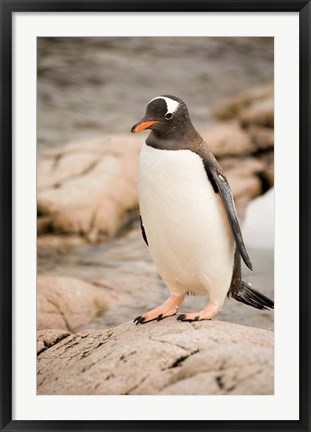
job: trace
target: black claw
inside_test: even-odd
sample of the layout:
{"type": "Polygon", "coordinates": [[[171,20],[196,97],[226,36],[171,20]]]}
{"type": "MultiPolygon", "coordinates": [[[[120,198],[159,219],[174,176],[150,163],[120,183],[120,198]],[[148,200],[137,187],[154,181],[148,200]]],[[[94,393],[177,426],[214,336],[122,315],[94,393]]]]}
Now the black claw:
{"type": "Polygon", "coordinates": [[[159,321],[163,319],[163,314],[161,314],[157,317],[157,321],[159,321]]]}
{"type": "Polygon", "coordinates": [[[135,318],[133,322],[137,324],[135,325],[142,324],[145,320],[145,318],[143,316],[139,316],[135,318]]]}
{"type": "Polygon", "coordinates": [[[198,317],[197,315],[194,319],[194,321],[199,321],[200,319],[199,315],[198,317]]]}
{"type": "Polygon", "coordinates": [[[178,316],[177,319],[178,320],[183,321],[185,319],[186,315],[184,314],[182,314],[178,316]]]}

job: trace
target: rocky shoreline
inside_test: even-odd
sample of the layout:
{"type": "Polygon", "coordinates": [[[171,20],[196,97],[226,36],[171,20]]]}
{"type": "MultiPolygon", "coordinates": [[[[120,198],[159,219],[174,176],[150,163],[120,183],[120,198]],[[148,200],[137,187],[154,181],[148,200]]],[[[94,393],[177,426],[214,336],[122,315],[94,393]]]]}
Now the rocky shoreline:
{"type": "MultiPolygon", "coordinates": [[[[224,308],[214,321],[182,324],[175,317],[144,325],[136,326],[128,321],[161,303],[167,297],[167,289],[157,274],[141,235],[138,218],[137,175],[137,160],[142,136],[124,135],[106,135],[67,144],[40,157],[38,161],[38,278],[37,301],[38,335],[38,394],[273,394],[273,322],[273,313],[259,311],[233,301],[226,301],[224,308]]],[[[242,219],[249,203],[272,188],[274,183],[273,154],[273,86],[269,84],[240,94],[213,108],[218,123],[201,132],[222,166],[232,188],[238,212],[242,219]]],[[[249,250],[257,273],[253,276],[244,269],[244,276],[266,295],[273,296],[273,250],[249,250]]],[[[186,310],[198,310],[204,299],[197,297],[187,299],[186,310]]]]}
{"type": "Polygon", "coordinates": [[[107,395],[262,395],[273,394],[274,389],[273,366],[273,332],[217,321],[193,323],[181,323],[172,317],[160,322],[154,322],[144,325],[137,326],[132,323],[125,323],[118,327],[101,331],[86,331],[75,334],[59,330],[47,330],[38,332],[38,394],[76,395],[80,394],[107,395]]]}

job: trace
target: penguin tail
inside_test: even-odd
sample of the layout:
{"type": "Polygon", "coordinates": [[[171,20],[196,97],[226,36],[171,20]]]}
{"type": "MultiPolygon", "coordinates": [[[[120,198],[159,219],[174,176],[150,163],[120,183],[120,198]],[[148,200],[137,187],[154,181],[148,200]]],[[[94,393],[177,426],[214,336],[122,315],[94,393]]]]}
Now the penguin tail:
{"type": "Polygon", "coordinates": [[[246,283],[243,281],[241,281],[240,289],[234,292],[230,292],[232,298],[236,300],[245,304],[261,310],[265,310],[274,309],[274,301],[270,299],[261,293],[252,288],[246,283]]]}

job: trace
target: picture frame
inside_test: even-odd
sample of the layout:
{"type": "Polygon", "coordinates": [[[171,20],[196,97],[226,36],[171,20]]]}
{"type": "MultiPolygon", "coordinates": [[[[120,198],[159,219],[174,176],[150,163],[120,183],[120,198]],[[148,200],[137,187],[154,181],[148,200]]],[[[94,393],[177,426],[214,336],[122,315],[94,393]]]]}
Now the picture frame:
{"type": "Polygon", "coordinates": [[[309,293],[310,279],[309,265],[310,261],[310,152],[309,148],[310,138],[310,24],[311,12],[310,1],[280,0],[263,1],[257,0],[184,2],[102,1],[25,1],[18,2],[1,0],[1,95],[1,128],[2,134],[0,159],[2,171],[1,194],[1,293],[0,301],[1,309],[1,431],[30,430],[64,430],[85,430],[89,431],[104,430],[164,430],[168,429],[224,431],[235,430],[263,431],[276,430],[288,430],[306,431],[311,430],[310,415],[310,297],[309,293]],[[14,420],[12,414],[13,389],[12,364],[14,362],[12,340],[14,329],[14,317],[12,311],[12,288],[14,281],[14,272],[18,270],[13,267],[12,257],[14,253],[12,240],[14,212],[13,205],[14,171],[12,149],[12,71],[12,19],[15,12],[144,12],[148,13],[161,12],[247,12],[258,13],[262,12],[299,13],[299,66],[300,96],[299,109],[300,113],[299,128],[300,148],[299,165],[300,201],[299,210],[300,214],[299,229],[300,274],[299,309],[299,370],[300,374],[299,385],[299,396],[300,416],[299,420],[248,421],[244,420],[215,420],[180,421],[150,420],[86,421],[71,420],[67,421],[49,420],[40,421],[30,420],[14,420]]]}

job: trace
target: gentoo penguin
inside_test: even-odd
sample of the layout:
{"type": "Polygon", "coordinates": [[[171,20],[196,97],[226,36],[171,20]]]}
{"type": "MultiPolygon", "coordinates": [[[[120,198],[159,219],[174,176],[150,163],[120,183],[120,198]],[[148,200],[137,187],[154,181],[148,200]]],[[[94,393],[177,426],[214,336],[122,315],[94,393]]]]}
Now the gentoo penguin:
{"type": "Polygon", "coordinates": [[[227,180],[221,168],[205,142],[193,126],[185,102],[174,96],[165,95],[153,98],[147,105],[145,116],[131,128],[131,132],[139,132],[148,129],[152,130],[140,151],[138,185],[142,235],[149,247],[152,258],[160,275],[170,291],[170,297],[161,305],[134,320],[138,324],[175,315],[187,294],[209,294],[209,304],[200,311],[179,315],[177,319],[183,321],[211,320],[219,311],[222,306],[226,296],[259,309],[274,308],[274,302],[241,280],[241,258],[252,271],[252,265],[244,244],[231,191],[227,180]]]}

